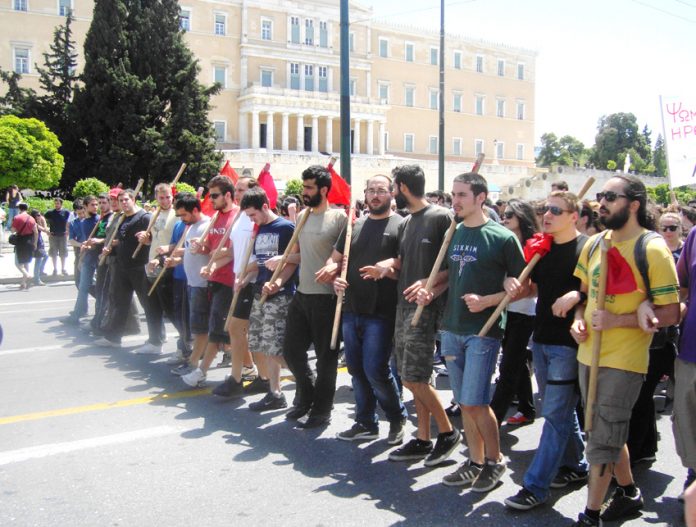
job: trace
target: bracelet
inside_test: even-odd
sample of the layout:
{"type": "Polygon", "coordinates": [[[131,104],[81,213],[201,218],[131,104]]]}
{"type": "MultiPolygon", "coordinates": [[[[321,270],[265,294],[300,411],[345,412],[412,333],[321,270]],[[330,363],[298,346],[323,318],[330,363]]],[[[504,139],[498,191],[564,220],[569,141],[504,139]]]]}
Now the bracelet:
{"type": "Polygon", "coordinates": [[[578,292],[580,296],[580,299],[578,303],[579,304],[585,304],[587,301],[588,296],[585,292],[579,291],[578,292]]]}

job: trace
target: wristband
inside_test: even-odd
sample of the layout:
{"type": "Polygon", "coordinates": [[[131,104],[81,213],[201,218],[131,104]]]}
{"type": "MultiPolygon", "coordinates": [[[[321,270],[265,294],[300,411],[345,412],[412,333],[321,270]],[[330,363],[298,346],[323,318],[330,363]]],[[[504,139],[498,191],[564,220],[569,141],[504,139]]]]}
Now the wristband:
{"type": "Polygon", "coordinates": [[[579,295],[580,295],[580,299],[578,303],[579,304],[586,304],[587,300],[588,297],[586,293],[581,291],[578,291],[579,295]]]}

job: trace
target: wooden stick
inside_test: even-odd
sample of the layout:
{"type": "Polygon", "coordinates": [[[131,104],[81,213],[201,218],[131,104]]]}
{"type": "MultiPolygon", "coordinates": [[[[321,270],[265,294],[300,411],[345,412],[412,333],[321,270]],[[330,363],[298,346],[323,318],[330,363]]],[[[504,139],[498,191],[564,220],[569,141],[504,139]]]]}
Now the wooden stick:
{"type": "MultiPolygon", "coordinates": [[[[178,241],[171,253],[172,254],[182,247],[185,242],[188,232],[192,225],[187,225],[181,237],[178,241]]],[[[163,266],[156,279],[148,292],[148,296],[151,296],[160,281],[168,268],[163,266]]]]}
{"type": "MultiPolygon", "coordinates": [[[[593,427],[594,407],[597,393],[597,380],[598,374],[602,332],[598,330],[593,330],[592,350],[592,354],[585,412],[585,432],[591,432],[593,427]]],[[[606,291],[608,268],[608,261],[607,252],[609,248],[609,244],[603,236],[600,246],[601,251],[600,256],[600,266],[597,303],[596,310],[605,310],[605,305],[606,291]]]]}
{"type": "MultiPolygon", "coordinates": [[[[109,238],[105,242],[104,249],[111,249],[114,240],[118,232],[118,230],[126,217],[125,213],[121,211],[121,213],[117,221],[116,227],[109,238]]],[[[144,183],[144,179],[140,179],[134,191],[134,195],[136,198],[144,183]]],[[[100,266],[104,264],[108,255],[103,253],[102,253],[98,265],[100,266]]]]}
{"type": "MultiPolygon", "coordinates": [[[[426,283],[425,289],[429,293],[431,292],[436,278],[446,254],[450,242],[456,229],[456,219],[453,217],[450,225],[445,234],[443,241],[436,259],[426,283]]],[[[417,325],[425,307],[424,305],[418,305],[418,306],[411,321],[411,326],[414,327],[417,325]]],[[[480,153],[477,158],[471,170],[472,173],[478,173],[485,157],[485,153],[480,153]]]]}
{"type": "MultiPolygon", "coordinates": [[[[161,211],[161,207],[162,206],[158,205],[156,211],[152,216],[148,226],[145,232],[146,235],[149,235],[161,211]]],[[[174,186],[178,181],[182,175],[185,170],[187,165],[186,163],[182,163],[180,168],[173,181],[171,182],[171,186],[174,186]]],[[[139,241],[139,243],[132,255],[132,258],[135,258],[145,243],[139,241]]]]}
{"type": "MultiPolygon", "coordinates": [[[[348,268],[348,264],[350,253],[350,249],[352,237],[352,220],[354,213],[354,208],[351,195],[351,205],[349,211],[348,220],[346,226],[346,232],[343,256],[341,260],[342,266],[340,276],[341,279],[346,280],[348,268]]],[[[338,293],[336,306],[335,310],[331,341],[331,349],[337,349],[339,328],[341,320],[342,306],[345,294],[344,289],[338,293]]]]}
{"type": "MultiPolygon", "coordinates": [[[[247,269],[253,250],[258,229],[255,228],[246,248],[243,260],[243,266],[239,278],[243,281],[247,275],[247,269]]],[[[224,327],[225,331],[229,331],[229,326],[239,298],[239,291],[235,290],[230,306],[224,327]]]]}
{"type": "Polygon", "coordinates": [[[577,194],[578,200],[581,200],[589,190],[591,187],[595,182],[595,178],[591,175],[585,182],[577,194]]]}
{"type": "MultiPolygon", "coordinates": [[[[208,263],[204,268],[209,271],[210,266],[217,257],[224,246],[229,235],[232,229],[236,223],[242,213],[241,207],[240,208],[234,219],[232,223],[225,231],[218,245],[212,254],[208,263]]],[[[209,229],[210,228],[206,229],[206,234],[209,229]]],[[[218,213],[215,214],[216,218],[218,213]]]]}
{"type": "Polygon", "coordinates": [[[204,243],[207,236],[210,230],[214,224],[218,217],[219,213],[217,210],[206,227],[198,243],[200,244],[204,243]]]}
{"type": "Polygon", "coordinates": [[[669,192],[671,204],[678,207],[679,205],[678,199],[674,190],[670,190],[670,192],[669,192]]]}
{"type": "MultiPolygon", "coordinates": [[[[269,282],[274,282],[280,274],[291,252],[294,247],[305,224],[313,210],[314,209],[307,209],[300,222],[296,227],[292,237],[280,261],[269,282]]],[[[265,294],[261,296],[259,305],[263,305],[268,297],[265,294]]]]}
{"type": "MultiPolygon", "coordinates": [[[[82,260],[84,255],[89,249],[83,251],[81,245],[80,251],[78,255],[77,262],[77,268],[79,269],[82,264],[82,260]]],[[[96,232],[101,219],[99,219],[95,224],[88,237],[86,241],[92,239],[96,232]]]]}

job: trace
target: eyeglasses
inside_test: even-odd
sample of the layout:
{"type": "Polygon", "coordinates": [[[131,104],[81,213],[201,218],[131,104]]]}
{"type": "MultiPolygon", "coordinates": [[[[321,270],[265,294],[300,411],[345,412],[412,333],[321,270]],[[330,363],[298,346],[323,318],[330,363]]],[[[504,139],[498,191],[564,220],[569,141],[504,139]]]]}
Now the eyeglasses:
{"type": "Polygon", "coordinates": [[[391,194],[389,190],[383,189],[366,189],[365,192],[366,195],[377,195],[381,197],[383,197],[391,194]]]}
{"type": "Polygon", "coordinates": [[[515,215],[513,211],[507,210],[503,214],[506,219],[512,219],[514,216],[515,215]]]}
{"type": "Polygon", "coordinates": [[[611,191],[607,191],[603,192],[596,193],[596,201],[599,202],[603,199],[610,203],[614,202],[619,198],[628,198],[629,196],[611,191]]]}
{"type": "Polygon", "coordinates": [[[666,232],[668,231],[672,232],[676,232],[678,228],[678,226],[676,225],[668,225],[661,227],[662,232],[666,232]]]}
{"type": "Polygon", "coordinates": [[[545,215],[546,212],[551,212],[552,215],[556,216],[560,216],[565,212],[570,212],[572,211],[565,210],[557,206],[545,205],[547,206],[542,207],[541,209],[545,215]]]}
{"type": "Polygon", "coordinates": [[[211,192],[209,195],[211,199],[217,199],[220,195],[221,197],[221,193],[217,193],[211,192]]]}

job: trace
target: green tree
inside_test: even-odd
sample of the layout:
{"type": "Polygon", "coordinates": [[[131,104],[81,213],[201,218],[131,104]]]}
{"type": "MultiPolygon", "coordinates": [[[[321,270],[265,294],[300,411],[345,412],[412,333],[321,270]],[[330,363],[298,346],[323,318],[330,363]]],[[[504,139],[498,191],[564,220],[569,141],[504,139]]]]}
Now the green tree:
{"type": "Polygon", "coordinates": [[[73,197],[84,197],[89,195],[96,196],[101,193],[105,193],[109,191],[109,186],[105,183],[96,178],[85,178],[77,181],[72,191],[73,197]]]}
{"type": "Polygon", "coordinates": [[[0,84],[7,84],[5,95],[0,96],[0,115],[9,115],[26,116],[30,104],[35,97],[35,92],[31,89],[21,87],[20,84],[22,75],[13,71],[9,72],[0,69],[0,84]]]}
{"type": "Polygon", "coordinates": [[[548,167],[558,162],[560,147],[557,136],[553,133],[544,133],[541,137],[542,146],[536,161],[537,165],[543,167],[548,167]]]}
{"type": "Polygon", "coordinates": [[[589,155],[587,150],[582,142],[574,137],[566,135],[558,139],[554,133],[546,133],[541,136],[542,147],[537,160],[537,165],[542,166],[562,165],[565,166],[584,165],[589,155]]]}
{"type": "MultiPolygon", "coordinates": [[[[652,187],[648,187],[647,189],[649,197],[658,204],[663,205],[668,205],[671,203],[670,190],[669,184],[665,183],[652,187]]],[[[689,201],[696,198],[696,190],[692,189],[687,186],[682,186],[674,189],[677,199],[681,204],[685,204],[689,201]]]]}
{"type": "Polygon", "coordinates": [[[633,149],[632,159],[642,166],[646,166],[650,160],[650,146],[648,142],[651,132],[645,127],[641,135],[635,115],[631,113],[617,113],[601,117],[598,123],[598,132],[595,138],[595,143],[592,153],[591,160],[597,168],[608,168],[608,160],[615,160],[619,168],[623,168],[622,163],[630,149],[633,149]]]}
{"type": "Polygon", "coordinates": [[[663,177],[667,176],[669,172],[668,167],[665,147],[663,138],[660,133],[657,138],[655,143],[655,147],[653,153],[653,161],[655,169],[655,175],[658,176],[663,177]]]}
{"type": "Polygon", "coordinates": [[[291,179],[286,182],[285,191],[285,195],[288,196],[292,195],[297,196],[301,196],[303,192],[302,180],[298,179],[291,179]]]}
{"type": "Polygon", "coordinates": [[[58,151],[60,143],[56,135],[47,128],[41,121],[32,118],[26,119],[12,115],[0,116],[0,187],[6,187],[12,184],[16,184],[22,188],[29,188],[39,190],[46,190],[55,187],[60,181],[64,165],[63,157],[58,151]]]}

